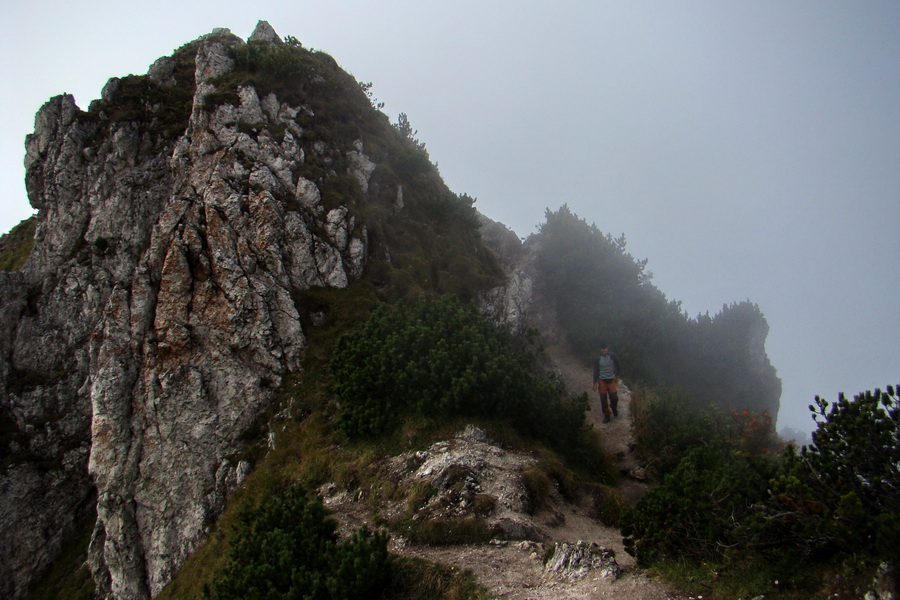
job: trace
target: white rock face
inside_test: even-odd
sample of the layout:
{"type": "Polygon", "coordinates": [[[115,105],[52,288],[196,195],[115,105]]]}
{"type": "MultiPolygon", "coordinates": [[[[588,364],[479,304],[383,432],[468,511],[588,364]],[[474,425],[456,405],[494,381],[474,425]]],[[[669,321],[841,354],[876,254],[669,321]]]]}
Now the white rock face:
{"type": "Polygon", "coordinates": [[[483,294],[480,299],[479,310],[484,317],[499,325],[507,326],[515,333],[520,333],[535,325],[536,313],[546,312],[546,308],[536,306],[534,285],[535,275],[534,270],[533,249],[528,245],[523,245],[515,233],[504,225],[480,215],[482,239],[495,253],[501,261],[506,277],[505,285],[494,288],[483,294]]]}
{"type": "Polygon", "coordinates": [[[489,517],[485,519],[486,525],[507,539],[544,540],[548,534],[526,514],[529,493],[523,480],[522,471],[537,464],[537,459],[527,455],[502,449],[479,428],[470,425],[451,439],[433,444],[428,450],[404,454],[390,459],[390,469],[396,476],[401,486],[410,486],[415,483],[425,483],[437,490],[435,495],[413,516],[412,520],[462,517],[473,514],[475,496],[482,495],[491,498],[494,505],[489,517]],[[414,471],[408,471],[410,465],[419,463],[414,471]]]}
{"type": "Polygon", "coordinates": [[[552,554],[545,565],[545,572],[549,575],[564,580],[575,580],[583,578],[593,571],[598,571],[604,579],[616,580],[622,573],[616,560],[614,551],[594,543],[579,541],[575,543],[556,543],[552,554]]]}
{"type": "MultiPolygon", "coordinates": [[[[34,576],[51,560],[80,517],[87,523],[97,508],[88,561],[100,598],[141,599],[156,596],[208,532],[230,492],[246,475],[249,465],[232,461],[241,437],[265,407],[284,373],[297,369],[306,340],[291,293],[315,286],[343,288],[362,275],[366,262],[366,234],[345,205],[323,210],[320,189],[298,172],[312,148],[295,118],[307,109],[289,106],[270,93],[261,100],[253,86],[240,87],[236,104],[208,105],[215,81],[235,66],[225,47],[236,40],[224,29],[198,41],[192,110],[177,135],[140,120],[110,121],[104,114],[84,120],[71,95],[54,98],[39,111],[26,145],[26,183],[32,205],[40,210],[35,249],[22,272],[0,274],[0,377],[4,383],[0,415],[15,433],[15,449],[59,463],[42,471],[26,461],[13,460],[0,477],[0,598],[22,598],[34,576]]],[[[375,166],[358,148],[331,148],[317,140],[318,152],[344,156],[367,180],[375,166]]],[[[177,70],[172,59],[159,60],[152,66],[147,85],[174,86],[177,70]]],[[[280,43],[276,33],[261,23],[253,37],[254,42],[280,43]]],[[[116,103],[119,83],[109,86],[101,103],[116,103]]]]}
{"type": "Polygon", "coordinates": [[[266,21],[259,21],[254,31],[248,39],[248,42],[283,43],[281,39],[271,25],[266,21]]]}

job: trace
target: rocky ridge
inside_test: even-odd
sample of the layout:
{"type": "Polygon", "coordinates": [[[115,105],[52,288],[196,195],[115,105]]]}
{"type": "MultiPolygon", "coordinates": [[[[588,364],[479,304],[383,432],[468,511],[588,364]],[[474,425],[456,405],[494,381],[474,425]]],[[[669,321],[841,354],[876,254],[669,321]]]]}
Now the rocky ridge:
{"type": "MultiPolygon", "coordinates": [[[[392,537],[389,548],[393,554],[429,560],[474,573],[479,582],[499,598],[514,600],[595,600],[601,598],[639,600],[675,599],[683,597],[637,568],[634,558],[625,552],[620,531],[600,521],[597,506],[604,499],[596,493],[618,494],[613,489],[581,494],[575,500],[566,500],[555,487],[542,505],[535,506],[524,474],[539,461],[531,455],[503,448],[478,427],[471,426],[422,450],[387,458],[377,468],[408,497],[410,489],[420,485],[434,492],[416,508],[411,521],[439,522],[444,530],[456,523],[481,519],[494,537],[488,542],[432,546],[398,534],[392,537]]],[[[410,509],[407,500],[380,500],[373,506],[373,499],[362,492],[352,495],[335,484],[324,484],[318,491],[346,537],[362,525],[375,526],[373,513],[383,522],[399,523],[410,509]]],[[[635,493],[635,486],[642,485],[628,467],[636,463],[631,442],[630,392],[622,388],[619,419],[601,426],[598,402],[593,399],[589,419],[593,427],[602,428],[601,439],[608,454],[617,457],[625,479],[632,483],[621,488],[623,494],[635,493]]],[[[589,377],[561,354],[552,354],[568,384],[575,389],[590,388],[589,377]]]]}
{"type": "MultiPolygon", "coordinates": [[[[54,97],[39,111],[26,145],[26,181],[31,204],[40,211],[34,251],[22,271],[0,273],[0,430],[7,448],[0,461],[0,597],[21,598],[70,537],[90,528],[89,571],[100,598],[144,599],[156,596],[207,535],[231,491],[241,484],[251,466],[239,458],[244,436],[262,418],[285,375],[297,371],[316,314],[303,314],[297,295],[313,288],[347,289],[378,261],[402,263],[386,244],[383,223],[366,228],[360,211],[380,203],[385,215],[408,215],[418,201],[366,138],[324,136],[315,104],[269,91],[239,73],[235,50],[257,47],[284,48],[286,43],[263,21],[245,43],[221,28],[154,62],[146,76],[111,79],[89,111],[79,110],[71,96],[54,97]]],[[[481,581],[508,598],[664,598],[669,593],[640,574],[622,551],[619,531],[596,522],[589,502],[567,503],[557,496],[540,512],[529,506],[521,475],[535,459],[500,448],[472,427],[449,440],[392,461],[393,475],[407,487],[422,482],[442,491],[421,508],[420,519],[464,517],[488,502],[487,525],[505,540],[494,544],[433,549],[395,538],[393,551],[475,569],[481,581]],[[539,558],[556,547],[555,568],[546,569],[539,558]]],[[[576,394],[589,388],[589,365],[566,354],[567,344],[534,279],[535,239],[523,244],[507,227],[481,218],[481,236],[503,267],[506,282],[479,295],[481,313],[517,332],[538,328],[547,347],[547,362],[576,394]]],[[[606,428],[604,440],[629,482],[623,492],[630,498],[640,494],[640,468],[632,455],[626,418],[606,428]]],[[[319,491],[348,527],[367,521],[361,501],[327,485],[319,491]]],[[[310,72],[310,85],[325,83],[324,73],[310,72]]],[[[436,269],[429,276],[451,280],[458,275],[436,269]]],[[[414,227],[428,227],[417,213],[414,227]]],[[[415,160],[401,166],[415,173],[415,160]]]]}
{"type": "MultiPolygon", "coordinates": [[[[322,141],[307,141],[297,116],[312,111],[308,106],[285,104],[273,93],[261,97],[252,85],[240,86],[236,103],[212,103],[219,80],[235,66],[228,48],[245,44],[226,30],[216,30],[174,56],[156,61],[145,79],[111,79],[90,112],[82,112],[67,94],[52,99],[41,108],[26,142],[26,182],[31,204],[40,211],[34,251],[21,271],[0,274],[0,379],[4,382],[0,416],[10,442],[0,479],[0,597],[18,598],[59,550],[64,537],[94,522],[88,564],[100,597],[141,599],[156,595],[205,534],[249,466],[235,459],[241,436],[261,414],[284,373],[297,369],[306,337],[291,293],[313,287],[344,288],[361,275],[367,261],[367,233],[345,205],[326,206],[318,184],[298,174],[308,157],[346,156],[349,174],[365,194],[374,166],[360,140],[348,147],[333,147],[322,141]],[[183,94],[189,92],[183,114],[170,114],[171,104],[155,99],[183,94]],[[123,109],[138,82],[144,85],[130,109],[123,109]]],[[[281,44],[269,25],[262,22],[250,39],[257,44],[281,44]]]]}

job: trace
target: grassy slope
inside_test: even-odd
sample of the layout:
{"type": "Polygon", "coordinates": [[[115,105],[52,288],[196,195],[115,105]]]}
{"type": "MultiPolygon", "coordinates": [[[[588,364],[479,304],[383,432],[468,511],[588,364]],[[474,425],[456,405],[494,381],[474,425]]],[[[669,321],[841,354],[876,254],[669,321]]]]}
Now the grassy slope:
{"type": "Polygon", "coordinates": [[[0,236],[0,271],[16,271],[22,268],[27,260],[34,245],[34,236],[37,224],[37,217],[30,217],[17,225],[6,234],[0,236]]]}

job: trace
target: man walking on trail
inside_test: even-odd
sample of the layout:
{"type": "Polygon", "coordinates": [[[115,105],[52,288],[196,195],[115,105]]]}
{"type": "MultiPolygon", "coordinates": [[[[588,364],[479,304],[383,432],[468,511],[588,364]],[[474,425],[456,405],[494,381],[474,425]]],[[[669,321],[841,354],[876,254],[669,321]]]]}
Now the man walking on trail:
{"type": "Polygon", "coordinates": [[[610,352],[607,344],[603,342],[600,346],[600,356],[594,361],[593,374],[593,389],[599,393],[602,411],[604,415],[603,423],[610,423],[611,415],[618,416],[618,403],[617,386],[619,371],[619,362],[615,355],[610,352]]]}

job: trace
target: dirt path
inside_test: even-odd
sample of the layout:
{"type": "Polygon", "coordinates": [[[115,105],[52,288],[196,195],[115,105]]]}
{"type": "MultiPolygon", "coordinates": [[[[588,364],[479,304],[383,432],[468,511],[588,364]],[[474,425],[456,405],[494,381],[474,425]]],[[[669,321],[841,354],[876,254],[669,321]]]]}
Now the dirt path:
{"type": "MultiPolygon", "coordinates": [[[[498,600],[676,600],[684,598],[636,567],[634,558],[625,552],[620,530],[605,526],[588,516],[590,507],[569,504],[558,507],[565,519],[555,518],[553,525],[546,524],[551,539],[543,544],[531,542],[497,542],[487,545],[469,545],[442,547],[409,546],[402,540],[392,540],[392,552],[426,559],[472,571],[481,583],[493,591],[498,600]],[[592,542],[613,550],[623,574],[616,579],[606,578],[595,570],[582,579],[565,581],[544,571],[543,552],[557,542],[575,543],[579,541],[592,542]]],[[[604,447],[616,463],[623,475],[622,493],[632,502],[646,491],[646,485],[640,481],[642,472],[634,456],[630,414],[631,394],[624,385],[620,390],[619,416],[604,425],[598,395],[592,391],[591,366],[566,354],[561,347],[548,348],[548,353],[560,370],[568,388],[575,393],[588,392],[590,401],[589,421],[597,431],[604,447]]]]}
{"type": "Polygon", "coordinates": [[[614,416],[609,423],[604,423],[598,394],[592,390],[592,367],[586,360],[577,358],[571,355],[561,346],[552,346],[547,348],[547,352],[557,366],[569,391],[574,394],[587,393],[590,405],[587,419],[597,432],[601,443],[606,452],[615,462],[623,478],[619,489],[631,504],[647,491],[647,486],[644,482],[644,469],[639,465],[634,450],[634,441],[632,431],[631,402],[632,394],[623,380],[619,385],[619,393],[618,416],[614,416]]]}

